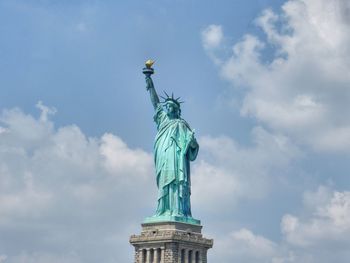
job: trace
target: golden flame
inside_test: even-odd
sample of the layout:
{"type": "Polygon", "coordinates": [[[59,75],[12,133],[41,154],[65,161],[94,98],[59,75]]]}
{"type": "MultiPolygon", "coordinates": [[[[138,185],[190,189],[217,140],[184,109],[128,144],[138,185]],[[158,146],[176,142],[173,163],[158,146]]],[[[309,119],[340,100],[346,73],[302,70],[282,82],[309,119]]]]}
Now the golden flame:
{"type": "Polygon", "coordinates": [[[150,59],[146,61],[145,64],[147,68],[151,68],[152,66],[155,62],[156,61],[154,61],[150,59]]]}

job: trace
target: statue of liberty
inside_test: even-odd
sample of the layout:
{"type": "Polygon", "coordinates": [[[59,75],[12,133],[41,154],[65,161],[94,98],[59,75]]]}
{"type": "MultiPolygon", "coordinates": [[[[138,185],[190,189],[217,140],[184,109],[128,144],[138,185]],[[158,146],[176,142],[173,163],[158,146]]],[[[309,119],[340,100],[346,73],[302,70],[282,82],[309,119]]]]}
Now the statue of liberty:
{"type": "Polygon", "coordinates": [[[185,120],[181,118],[181,110],[179,98],[175,99],[173,95],[170,96],[165,92],[166,97],[161,97],[165,100],[161,102],[155,89],[151,77],[154,72],[152,66],[154,61],[148,60],[143,71],[146,77],[146,87],[150,94],[151,101],[155,111],[154,120],[157,127],[157,133],[154,145],[154,157],[156,172],[156,179],[158,190],[158,200],[156,212],[154,216],[146,218],[145,222],[174,221],[196,224],[200,224],[200,221],[192,218],[190,201],[191,189],[190,162],[196,159],[199,148],[199,146],[194,136],[194,132],[185,120]]]}

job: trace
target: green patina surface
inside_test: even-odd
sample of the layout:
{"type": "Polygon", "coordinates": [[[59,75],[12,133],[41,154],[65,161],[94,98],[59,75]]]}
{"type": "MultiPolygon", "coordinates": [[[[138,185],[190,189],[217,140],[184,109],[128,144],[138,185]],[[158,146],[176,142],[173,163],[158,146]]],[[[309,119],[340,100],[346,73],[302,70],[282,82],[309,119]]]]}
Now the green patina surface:
{"type": "Polygon", "coordinates": [[[155,215],[155,216],[145,218],[144,223],[148,223],[165,222],[179,222],[191,224],[196,225],[200,225],[200,220],[195,219],[191,217],[179,216],[167,216],[163,215],[159,216],[155,215]]]}
{"type": "Polygon", "coordinates": [[[153,69],[149,67],[142,70],[146,77],[147,90],[150,92],[151,100],[155,110],[154,120],[157,127],[157,133],[154,146],[154,158],[156,169],[156,179],[158,190],[157,210],[154,216],[146,218],[144,222],[147,223],[171,221],[181,222],[200,225],[200,221],[192,217],[190,200],[191,190],[190,161],[194,161],[198,155],[199,146],[195,138],[193,131],[185,120],[181,118],[180,102],[172,96],[167,96],[164,102],[160,102],[158,95],[154,87],[151,77],[153,73],[153,69]]]}

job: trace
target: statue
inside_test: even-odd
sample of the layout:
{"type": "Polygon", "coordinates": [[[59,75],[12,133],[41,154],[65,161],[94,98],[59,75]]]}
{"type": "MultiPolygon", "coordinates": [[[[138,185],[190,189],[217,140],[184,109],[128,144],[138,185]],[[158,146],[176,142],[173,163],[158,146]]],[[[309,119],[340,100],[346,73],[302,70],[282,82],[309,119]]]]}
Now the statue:
{"type": "Polygon", "coordinates": [[[190,162],[196,159],[199,147],[194,135],[194,132],[185,120],[181,118],[181,110],[179,98],[175,99],[173,95],[171,96],[165,93],[166,97],[161,97],[165,100],[161,103],[152,81],[151,76],[154,72],[152,66],[154,61],[148,60],[143,71],[146,77],[146,87],[150,94],[151,101],[155,110],[154,120],[157,126],[157,133],[154,145],[154,156],[156,171],[156,179],[158,190],[158,202],[155,216],[146,218],[145,223],[165,221],[176,221],[195,224],[200,224],[199,220],[192,218],[190,200],[191,189],[190,162]]]}

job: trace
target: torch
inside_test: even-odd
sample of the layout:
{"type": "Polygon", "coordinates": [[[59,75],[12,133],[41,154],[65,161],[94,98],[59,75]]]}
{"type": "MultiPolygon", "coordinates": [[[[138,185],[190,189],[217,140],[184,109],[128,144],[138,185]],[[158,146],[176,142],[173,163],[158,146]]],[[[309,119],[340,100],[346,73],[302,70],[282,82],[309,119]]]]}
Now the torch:
{"type": "Polygon", "coordinates": [[[147,67],[143,68],[143,74],[147,75],[146,76],[146,77],[150,77],[153,73],[154,75],[154,69],[152,68],[152,64],[153,65],[155,61],[154,61],[150,59],[146,61],[145,64],[145,66],[147,67]]]}

